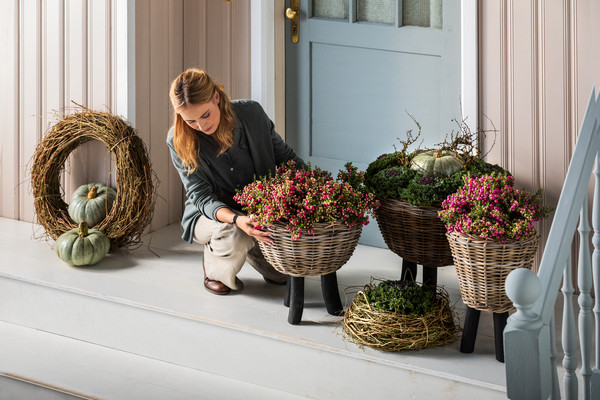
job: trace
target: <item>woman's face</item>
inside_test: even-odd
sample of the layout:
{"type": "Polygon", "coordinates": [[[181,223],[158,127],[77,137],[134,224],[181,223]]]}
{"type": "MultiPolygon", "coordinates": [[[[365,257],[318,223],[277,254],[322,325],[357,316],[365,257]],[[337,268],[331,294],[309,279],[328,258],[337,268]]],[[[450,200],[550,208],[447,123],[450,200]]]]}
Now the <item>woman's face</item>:
{"type": "Polygon", "coordinates": [[[219,94],[216,90],[211,100],[207,103],[201,104],[191,104],[180,109],[179,114],[190,127],[196,130],[198,130],[208,135],[213,134],[217,129],[220,122],[219,94]]]}

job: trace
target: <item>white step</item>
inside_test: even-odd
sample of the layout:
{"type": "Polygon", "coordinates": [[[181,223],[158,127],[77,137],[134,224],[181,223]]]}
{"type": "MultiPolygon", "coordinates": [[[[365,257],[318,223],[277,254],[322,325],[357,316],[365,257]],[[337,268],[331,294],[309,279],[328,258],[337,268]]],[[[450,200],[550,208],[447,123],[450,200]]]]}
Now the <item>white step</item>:
{"type": "MultiPolygon", "coordinates": [[[[505,398],[504,365],[495,361],[491,317],[483,312],[474,354],[463,354],[458,351],[459,341],[445,347],[419,351],[387,353],[356,346],[343,336],[339,323],[341,318],[328,315],[323,304],[318,278],[307,278],[304,314],[300,325],[287,324],[287,310],[282,303],[284,288],[266,284],[250,266],[246,265],[240,274],[246,289],[234,295],[214,296],[202,289],[201,247],[181,241],[179,225],[172,225],[146,236],[140,248],[110,254],[96,266],[83,268],[70,267],[58,259],[52,249],[53,242],[40,239],[43,231],[36,225],[0,218],[0,321],[50,333],[78,343],[85,342],[150,363],[154,361],[267,389],[317,399],[397,398],[400,392],[404,398],[450,399],[479,398],[505,398]]],[[[354,292],[369,282],[371,276],[388,279],[400,277],[400,258],[388,250],[359,245],[350,261],[338,271],[339,289],[351,299],[354,292]]],[[[446,284],[460,316],[464,312],[453,267],[439,268],[438,282],[446,284]]]]}
{"type": "Polygon", "coordinates": [[[291,394],[152,359],[53,334],[11,324],[0,322],[0,353],[2,357],[0,361],[0,399],[26,400],[71,399],[110,399],[121,400],[142,399],[146,400],[223,399],[257,399],[290,400],[302,398],[291,394]]]}

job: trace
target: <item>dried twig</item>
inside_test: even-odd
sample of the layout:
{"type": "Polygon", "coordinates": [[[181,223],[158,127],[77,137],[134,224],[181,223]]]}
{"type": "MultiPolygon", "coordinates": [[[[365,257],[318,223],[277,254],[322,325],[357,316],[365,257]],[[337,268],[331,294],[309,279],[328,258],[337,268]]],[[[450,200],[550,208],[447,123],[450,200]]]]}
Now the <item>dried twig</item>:
{"type": "Polygon", "coordinates": [[[141,234],[152,219],[155,201],[155,175],[151,168],[145,145],[132,126],[121,118],[110,113],[94,111],[79,105],[77,112],[63,117],[58,123],[53,126],[36,148],[31,173],[31,179],[37,220],[44,228],[49,236],[56,239],[63,233],[78,226],[68,215],[68,206],[63,199],[60,184],[60,176],[69,155],[78,147],[91,140],[98,140],[104,143],[115,157],[117,173],[117,196],[109,215],[94,228],[100,229],[110,238],[112,249],[139,244],[141,234]]]}

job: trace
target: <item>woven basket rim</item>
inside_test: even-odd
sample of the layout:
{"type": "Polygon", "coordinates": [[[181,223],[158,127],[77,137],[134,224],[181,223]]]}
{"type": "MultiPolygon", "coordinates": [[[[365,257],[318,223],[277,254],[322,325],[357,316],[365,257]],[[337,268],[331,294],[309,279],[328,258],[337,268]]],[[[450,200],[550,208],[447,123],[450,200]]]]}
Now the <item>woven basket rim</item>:
{"type": "MultiPolygon", "coordinates": [[[[350,230],[353,229],[357,229],[363,225],[359,223],[354,224],[350,227],[345,224],[344,220],[340,220],[324,222],[314,222],[312,227],[316,230],[320,230],[325,229],[332,227],[346,229],[350,230]]],[[[275,221],[270,225],[265,228],[270,229],[284,230],[289,231],[287,227],[287,222],[275,221]]],[[[308,235],[306,232],[301,235],[308,235]]]]}
{"type": "Polygon", "coordinates": [[[523,239],[515,241],[508,241],[502,243],[496,240],[489,238],[483,238],[473,235],[464,234],[459,232],[451,232],[447,231],[446,235],[449,239],[453,238],[474,244],[484,243],[488,246],[493,245],[497,245],[498,247],[502,247],[508,245],[526,245],[536,241],[540,241],[540,236],[537,231],[530,237],[523,239]]]}
{"type": "Polygon", "coordinates": [[[397,203],[401,203],[404,207],[410,208],[423,209],[440,210],[442,209],[441,205],[437,206],[419,206],[413,205],[409,202],[403,199],[391,198],[379,198],[377,199],[381,202],[386,201],[397,203]]]}

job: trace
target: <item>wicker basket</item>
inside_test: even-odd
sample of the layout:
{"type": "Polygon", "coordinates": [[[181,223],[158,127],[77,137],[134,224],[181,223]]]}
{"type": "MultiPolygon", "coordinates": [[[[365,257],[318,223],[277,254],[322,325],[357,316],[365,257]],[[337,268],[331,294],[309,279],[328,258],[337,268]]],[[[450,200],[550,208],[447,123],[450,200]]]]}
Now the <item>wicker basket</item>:
{"type": "Polygon", "coordinates": [[[393,199],[383,199],[380,206],[376,212],[376,218],[386,245],[395,253],[405,260],[429,267],[441,267],[453,264],[452,254],[446,238],[446,229],[443,223],[438,217],[438,212],[442,208],[432,207],[415,207],[404,201],[393,199]]]}
{"type": "Polygon", "coordinates": [[[510,272],[518,268],[531,268],[536,254],[539,242],[539,235],[523,241],[502,244],[493,241],[464,235],[454,232],[446,234],[451,248],[458,277],[462,299],[466,305],[474,309],[496,313],[502,313],[513,309],[513,305],[505,293],[505,280],[510,272]]]}
{"type": "Polygon", "coordinates": [[[350,229],[341,222],[333,223],[315,223],[315,233],[310,235],[304,234],[297,240],[292,239],[291,232],[281,223],[277,222],[269,228],[274,244],[268,245],[258,242],[261,250],[266,260],[279,272],[293,276],[315,276],[324,275],[334,272],[344,265],[352,255],[357,245],[363,226],[359,224],[350,229]]]}

